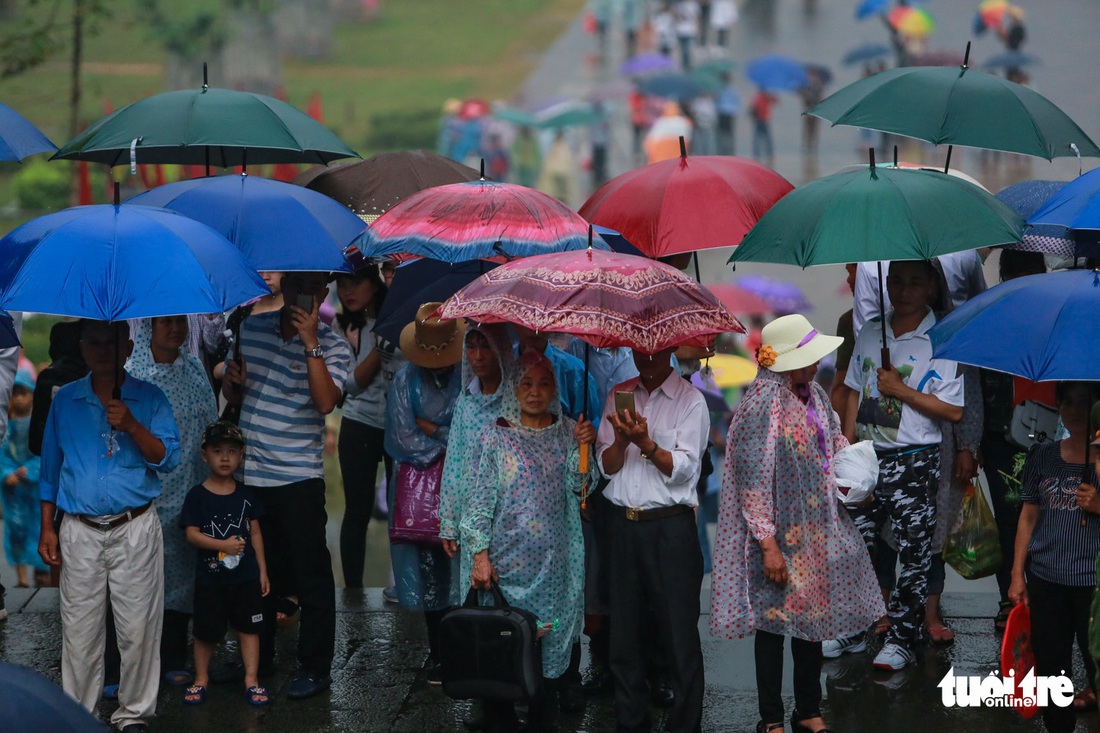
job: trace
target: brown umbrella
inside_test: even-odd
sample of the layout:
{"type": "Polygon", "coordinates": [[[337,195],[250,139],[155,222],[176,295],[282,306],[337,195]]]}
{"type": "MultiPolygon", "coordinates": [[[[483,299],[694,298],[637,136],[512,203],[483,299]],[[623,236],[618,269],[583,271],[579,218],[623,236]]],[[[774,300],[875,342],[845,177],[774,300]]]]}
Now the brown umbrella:
{"type": "Polygon", "coordinates": [[[442,185],[476,180],[481,176],[477,170],[431,152],[422,150],[379,153],[360,162],[311,169],[298,176],[293,182],[324,194],[345,205],[369,224],[394,205],[416,192],[442,185]]]}

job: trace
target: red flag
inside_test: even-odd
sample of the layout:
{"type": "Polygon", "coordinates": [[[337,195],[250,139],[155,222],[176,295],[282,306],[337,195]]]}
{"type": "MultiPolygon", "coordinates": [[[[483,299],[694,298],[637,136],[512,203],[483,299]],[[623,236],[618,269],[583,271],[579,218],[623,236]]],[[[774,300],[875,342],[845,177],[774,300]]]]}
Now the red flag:
{"type": "Polygon", "coordinates": [[[165,185],[167,181],[163,164],[156,164],[154,167],[154,175],[155,185],[159,187],[165,185]]]}
{"type": "Polygon", "coordinates": [[[89,166],[87,161],[81,160],[77,162],[78,181],[77,192],[77,201],[78,205],[89,205],[93,204],[92,191],[89,166]]]}
{"type": "Polygon", "coordinates": [[[299,174],[299,170],[296,165],[288,163],[279,163],[273,166],[272,177],[276,180],[284,182],[290,182],[299,174]]]}
{"type": "Polygon", "coordinates": [[[311,96],[308,104],[307,113],[310,117],[318,122],[323,124],[323,112],[321,96],[319,92],[314,92],[311,96]]]}
{"type": "Polygon", "coordinates": [[[143,185],[146,190],[153,188],[155,184],[152,170],[149,165],[139,165],[138,168],[143,185]]]}

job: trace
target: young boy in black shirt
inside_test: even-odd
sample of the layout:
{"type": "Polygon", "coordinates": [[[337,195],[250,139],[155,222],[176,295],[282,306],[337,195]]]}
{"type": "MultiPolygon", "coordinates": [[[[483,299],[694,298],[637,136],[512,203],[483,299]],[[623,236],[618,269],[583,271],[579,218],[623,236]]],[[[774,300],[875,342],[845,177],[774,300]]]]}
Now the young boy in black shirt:
{"type": "Polygon", "coordinates": [[[263,543],[258,519],[264,511],[256,493],[236,480],[233,475],[242,461],[245,444],[240,427],[228,421],[218,421],[205,428],[201,450],[203,460],[211,470],[208,478],[190,490],[182,508],[179,524],[186,530],[188,541],[198,548],[193,621],[195,672],[194,684],[185,691],[184,704],[204,703],[209,679],[209,667],[215,645],[224,638],[228,624],[238,632],[245,675],[245,697],[249,704],[263,706],[269,703],[268,693],[258,682],[259,632],[263,619],[262,598],[270,592],[263,543]]]}

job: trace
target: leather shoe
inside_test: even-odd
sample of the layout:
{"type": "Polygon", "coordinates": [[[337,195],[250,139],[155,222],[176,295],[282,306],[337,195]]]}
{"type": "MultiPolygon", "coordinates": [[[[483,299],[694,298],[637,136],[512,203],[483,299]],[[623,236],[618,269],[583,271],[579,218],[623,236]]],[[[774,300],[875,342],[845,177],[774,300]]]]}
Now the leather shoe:
{"type": "Polygon", "coordinates": [[[331,678],[328,674],[321,675],[305,672],[301,672],[289,683],[287,695],[289,699],[305,699],[316,695],[326,689],[331,685],[331,678]]]}
{"type": "Polygon", "coordinates": [[[675,700],[675,696],[674,692],[670,686],[662,681],[651,686],[650,695],[651,703],[658,708],[667,709],[673,707],[675,700]]]}

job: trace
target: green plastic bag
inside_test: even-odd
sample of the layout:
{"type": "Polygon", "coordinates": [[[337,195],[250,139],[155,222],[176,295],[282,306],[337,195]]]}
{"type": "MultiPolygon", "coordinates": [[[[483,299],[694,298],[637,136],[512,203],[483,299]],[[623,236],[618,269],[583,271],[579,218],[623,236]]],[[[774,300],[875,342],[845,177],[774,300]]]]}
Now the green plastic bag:
{"type": "Polygon", "coordinates": [[[980,489],[971,483],[966,486],[960,514],[959,524],[946,539],[943,550],[943,559],[965,579],[976,579],[991,575],[1001,568],[1003,560],[996,523],[989,505],[980,489]]]}

